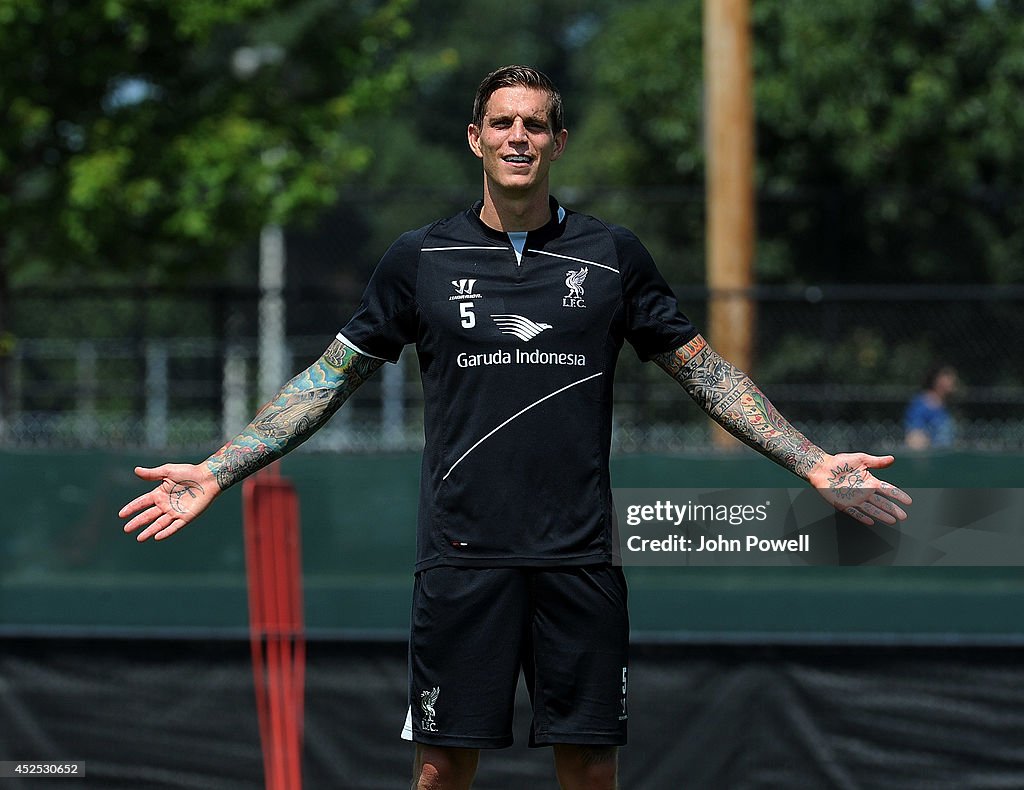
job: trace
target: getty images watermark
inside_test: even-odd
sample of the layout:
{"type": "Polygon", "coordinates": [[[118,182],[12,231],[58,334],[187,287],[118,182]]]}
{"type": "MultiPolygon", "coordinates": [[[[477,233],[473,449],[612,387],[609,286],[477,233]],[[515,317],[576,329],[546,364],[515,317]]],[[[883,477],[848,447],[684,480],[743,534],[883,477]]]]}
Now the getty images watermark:
{"type": "Polygon", "coordinates": [[[866,526],[835,510],[813,489],[652,489],[618,488],[614,492],[617,527],[617,564],[657,566],[691,565],[712,566],[886,565],[901,566],[1024,566],[1024,489],[909,489],[915,503],[907,508],[908,519],[893,525],[866,526]]]}

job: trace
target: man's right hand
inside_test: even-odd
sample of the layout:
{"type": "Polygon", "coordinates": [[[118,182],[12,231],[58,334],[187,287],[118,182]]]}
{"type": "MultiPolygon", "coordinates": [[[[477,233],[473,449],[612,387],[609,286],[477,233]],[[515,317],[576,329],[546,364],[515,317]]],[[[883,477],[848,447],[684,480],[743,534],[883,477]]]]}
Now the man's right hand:
{"type": "Polygon", "coordinates": [[[135,474],[144,480],[159,481],[153,490],[133,500],[122,508],[117,515],[121,518],[132,518],[124,526],[124,531],[130,534],[142,528],[136,539],[141,542],[151,537],[161,540],[171,536],[203,512],[222,490],[206,465],[176,464],[165,464],[154,468],[135,467],[135,474]]]}

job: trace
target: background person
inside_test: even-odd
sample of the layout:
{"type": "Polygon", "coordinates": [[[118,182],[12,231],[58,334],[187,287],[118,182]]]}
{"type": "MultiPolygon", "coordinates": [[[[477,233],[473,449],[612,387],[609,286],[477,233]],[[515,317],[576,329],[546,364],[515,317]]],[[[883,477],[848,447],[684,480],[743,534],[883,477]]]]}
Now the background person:
{"type": "Polygon", "coordinates": [[[921,390],[910,401],[904,414],[905,436],[906,445],[912,449],[922,449],[930,447],[950,447],[955,441],[955,422],[947,406],[948,401],[958,387],[958,378],[956,370],[952,366],[943,364],[932,367],[927,374],[921,390]]]}

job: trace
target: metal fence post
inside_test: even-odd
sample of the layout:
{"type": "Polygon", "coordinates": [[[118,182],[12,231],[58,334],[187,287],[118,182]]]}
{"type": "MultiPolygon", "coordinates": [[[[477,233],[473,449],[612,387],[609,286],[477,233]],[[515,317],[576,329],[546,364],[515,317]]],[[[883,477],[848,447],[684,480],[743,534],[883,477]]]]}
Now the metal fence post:
{"type": "Polygon", "coordinates": [[[260,237],[260,269],[259,342],[259,397],[262,403],[272,397],[286,380],[286,356],[285,347],[286,337],[284,289],[286,259],[284,230],[278,225],[268,225],[263,228],[260,237]]]}
{"type": "Polygon", "coordinates": [[[169,410],[168,393],[168,352],[166,343],[159,340],[147,342],[145,351],[146,361],[145,445],[154,448],[164,448],[168,442],[168,414],[169,410]]]}
{"type": "Polygon", "coordinates": [[[95,343],[90,340],[79,340],[76,346],[76,354],[75,367],[76,373],[77,413],[74,421],[76,438],[83,443],[94,443],[97,437],[98,427],[96,409],[97,381],[96,369],[97,353],[95,343]]]}
{"type": "Polygon", "coordinates": [[[248,366],[243,347],[237,343],[229,343],[225,352],[222,382],[222,402],[221,435],[225,440],[235,436],[247,422],[248,417],[246,383],[248,366]]]}

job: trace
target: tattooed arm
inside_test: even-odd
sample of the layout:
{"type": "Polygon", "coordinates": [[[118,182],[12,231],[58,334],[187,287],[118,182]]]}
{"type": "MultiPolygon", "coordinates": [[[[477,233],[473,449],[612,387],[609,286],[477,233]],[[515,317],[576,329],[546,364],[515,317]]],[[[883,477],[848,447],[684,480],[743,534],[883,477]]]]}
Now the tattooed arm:
{"type": "Polygon", "coordinates": [[[733,436],[810,483],[834,506],[865,524],[871,524],[876,520],[889,524],[907,518],[898,503],[911,504],[911,499],[905,492],[873,476],[869,470],[889,466],[894,460],[892,456],[873,456],[861,453],[828,454],[797,430],[781,415],[747,375],[716,353],[702,336],[698,335],[680,348],[654,357],[654,361],[680,383],[700,407],[733,436]]]}
{"type": "Polygon", "coordinates": [[[326,423],[348,398],[384,361],[362,355],[335,339],[320,359],[285,385],[275,398],[263,407],[244,431],[207,459],[205,465],[214,476],[220,489],[225,489],[297,447],[326,423]]]}
{"type": "Polygon", "coordinates": [[[161,481],[156,488],[132,501],[118,513],[121,518],[134,517],[123,527],[126,534],[145,527],[136,537],[140,542],[154,536],[159,540],[169,537],[199,515],[222,491],[297,447],[326,423],[348,398],[383,362],[359,353],[336,339],[318,360],[286,384],[276,396],[260,410],[251,423],[237,436],[199,465],[169,464],[154,468],[136,468],[135,472],[141,479],[161,481]]]}

